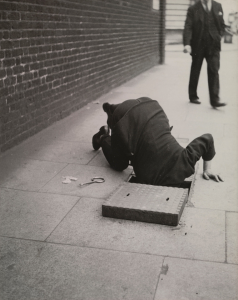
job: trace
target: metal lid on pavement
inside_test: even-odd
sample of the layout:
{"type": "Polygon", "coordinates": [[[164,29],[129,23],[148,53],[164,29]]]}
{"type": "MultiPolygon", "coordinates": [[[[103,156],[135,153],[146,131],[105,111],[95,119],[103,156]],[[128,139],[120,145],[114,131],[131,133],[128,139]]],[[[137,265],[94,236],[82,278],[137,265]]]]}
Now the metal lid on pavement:
{"type": "Polygon", "coordinates": [[[167,225],[178,225],[178,223],[185,205],[188,197],[188,189],[170,187],[139,184],[130,183],[126,182],[117,189],[102,206],[102,212],[103,216],[124,219],[156,223],[167,225]]]}

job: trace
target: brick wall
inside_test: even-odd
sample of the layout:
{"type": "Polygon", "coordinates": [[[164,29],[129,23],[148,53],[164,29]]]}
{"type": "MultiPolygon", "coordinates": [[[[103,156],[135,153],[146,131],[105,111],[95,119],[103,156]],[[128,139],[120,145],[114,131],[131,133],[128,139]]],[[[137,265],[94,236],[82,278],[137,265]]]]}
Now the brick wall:
{"type": "Polygon", "coordinates": [[[160,64],[164,64],[165,60],[165,48],[166,32],[165,27],[166,29],[166,4],[167,0],[160,0],[160,4],[159,6],[160,12],[159,29],[159,48],[160,58],[159,62],[160,64]]]}
{"type": "Polygon", "coordinates": [[[152,10],[152,0],[9,0],[0,0],[0,144],[0,148],[2,152],[76,110],[110,90],[158,63],[159,59],[159,11],[152,10]]]}

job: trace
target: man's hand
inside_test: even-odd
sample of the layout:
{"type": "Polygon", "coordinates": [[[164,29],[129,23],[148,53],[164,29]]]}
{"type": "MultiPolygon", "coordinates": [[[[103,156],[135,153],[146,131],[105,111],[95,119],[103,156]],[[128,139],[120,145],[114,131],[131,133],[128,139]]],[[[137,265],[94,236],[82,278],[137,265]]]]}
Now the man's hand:
{"type": "Polygon", "coordinates": [[[222,181],[223,183],[223,179],[219,176],[221,175],[216,174],[215,175],[211,169],[211,161],[205,161],[204,159],[203,164],[203,178],[207,180],[211,179],[210,178],[217,182],[218,182],[222,181]]]}
{"type": "Polygon", "coordinates": [[[212,179],[217,182],[218,182],[222,181],[223,183],[223,179],[219,176],[221,175],[215,174],[211,171],[213,170],[208,169],[210,170],[204,170],[203,174],[203,178],[207,180],[212,179]]]}
{"type": "Polygon", "coordinates": [[[183,52],[186,53],[192,54],[191,53],[191,46],[190,45],[186,45],[184,48],[183,52]]]}

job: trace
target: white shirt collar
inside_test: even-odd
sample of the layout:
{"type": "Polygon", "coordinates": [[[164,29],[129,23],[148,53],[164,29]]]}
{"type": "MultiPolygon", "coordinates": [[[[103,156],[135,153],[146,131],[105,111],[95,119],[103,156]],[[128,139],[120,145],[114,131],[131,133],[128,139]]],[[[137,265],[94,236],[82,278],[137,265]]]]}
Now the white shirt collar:
{"type": "MultiPolygon", "coordinates": [[[[211,11],[212,4],[212,0],[208,0],[207,2],[208,10],[211,11]]],[[[206,7],[203,0],[201,0],[201,2],[205,10],[206,10],[206,7]]]]}

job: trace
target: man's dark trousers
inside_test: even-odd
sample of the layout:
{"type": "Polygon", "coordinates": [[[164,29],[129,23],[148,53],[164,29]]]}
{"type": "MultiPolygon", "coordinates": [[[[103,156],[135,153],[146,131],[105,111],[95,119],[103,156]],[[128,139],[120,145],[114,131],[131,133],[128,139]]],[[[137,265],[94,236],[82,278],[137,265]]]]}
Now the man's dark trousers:
{"type": "Polygon", "coordinates": [[[197,90],[198,83],[201,69],[204,58],[205,58],[207,62],[207,66],[208,82],[210,99],[211,105],[216,104],[219,100],[219,89],[220,91],[219,79],[220,57],[220,51],[216,51],[211,54],[208,47],[202,47],[201,50],[194,55],[192,55],[192,62],[190,75],[189,86],[189,99],[192,100],[198,99],[197,90]]]}
{"type": "Polygon", "coordinates": [[[184,46],[190,45],[192,50],[192,61],[189,84],[189,97],[190,101],[198,99],[197,90],[198,83],[201,67],[205,57],[207,64],[208,82],[211,105],[216,105],[219,101],[219,75],[221,42],[221,38],[225,29],[225,25],[223,17],[223,12],[221,4],[212,0],[212,6],[210,11],[205,11],[201,2],[199,1],[188,9],[183,36],[184,42],[184,46]]]}

